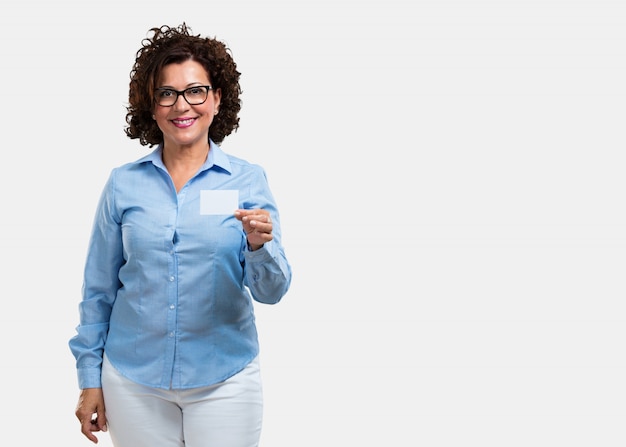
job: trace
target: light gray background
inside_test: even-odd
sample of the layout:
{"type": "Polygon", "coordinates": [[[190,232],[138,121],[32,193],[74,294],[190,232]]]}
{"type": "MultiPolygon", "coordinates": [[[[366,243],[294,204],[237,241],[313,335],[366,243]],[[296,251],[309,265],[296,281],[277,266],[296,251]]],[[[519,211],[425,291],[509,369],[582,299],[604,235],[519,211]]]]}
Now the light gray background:
{"type": "MultiPolygon", "coordinates": [[[[243,101],[240,130],[225,141],[224,150],[265,166],[281,211],[285,246],[294,270],[293,288],[278,306],[257,306],[266,400],[262,446],[569,446],[623,446],[625,442],[625,234],[626,8],[623,2],[606,0],[256,1],[61,1],[25,0],[0,6],[3,146],[1,240],[4,277],[0,331],[2,385],[0,434],[23,445],[88,446],[73,415],[78,394],[74,365],[67,343],[77,325],[83,260],[96,201],[110,169],[149,151],[123,135],[128,78],[136,50],[150,27],[186,21],[195,32],[227,41],[242,73],[243,101]]],[[[112,445],[106,433],[98,445],[112,445]]]]}

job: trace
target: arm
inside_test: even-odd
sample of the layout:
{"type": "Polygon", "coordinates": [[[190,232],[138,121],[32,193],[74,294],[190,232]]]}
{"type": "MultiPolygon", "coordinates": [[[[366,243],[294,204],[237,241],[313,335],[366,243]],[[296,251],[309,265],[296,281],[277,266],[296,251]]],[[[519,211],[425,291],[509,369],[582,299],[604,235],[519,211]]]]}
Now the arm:
{"type": "Polygon", "coordinates": [[[118,289],[120,285],[117,274],[122,261],[120,227],[113,212],[113,197],[112,192],[113,182],[109,179],[98,204],[88,248],[88,253],[85,265],[83,289],[83,298],[79,306],[80,322],[76,329],[77,333],[69,342],[70,348],[76,359],[79,386],[81,390],[75,413],[81,425],[81,432],[94,443],[99,442],[92,432],[107,430],[104,402],[101,386],[101,365],[112,306],[118,289]]]}
{"type": "Polygon", "coordinates": [[[259,170],[256,180],[250,184],[250,201],[244,204],[245,209],[236,210],[235,217],[241,221],[246,240],[243,249],[244,273],[244,285],[248,287],[253,297],[256,301],[268,304],[276,304],[287,292],[291,282],[292,272],[281,243],[282,234],[278,210],[263,170],[259,170]]]}
{"type": "Polygon", "coordinates": [[[88,247],[84,271],[84,278],[82,290],[82,299],[79,305],[80,322],[76,329],[77,333],[68,344],[75,357],[80,389],[100,387],[100,374],[103,353],[109,326],[109,320],[117,292],[121,285],[118,276],[119,270],[123,262],[121,223],[114,206],[114,174],[111,174],[98,203],[88,247]]]}

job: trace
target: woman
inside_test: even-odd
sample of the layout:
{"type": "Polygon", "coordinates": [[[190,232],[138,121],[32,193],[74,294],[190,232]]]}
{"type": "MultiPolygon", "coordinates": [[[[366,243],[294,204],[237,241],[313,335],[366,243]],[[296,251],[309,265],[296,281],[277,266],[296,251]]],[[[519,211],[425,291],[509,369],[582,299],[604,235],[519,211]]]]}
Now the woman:
{"type": "Polygon", "coordinates": [[[274,305],[288,292],[292,272],[282,247],[279,214],[262,168],[224,153],[218,145],[239,126],[240,94],[239,73],[227,47],[219,40],[193,35],[184,23],[176,28],[153,28],[139,50],[131,74],[126,136],[156,148],[147,156],[112,170],[98,203],[85,266],[79,326],[69,344],[76,361],[80,393],[76,413],[83,435],[97,443],[95,432],[108,430],[115,447],[160,447],[257,446],[260,436],[263,406],[258,354],[259,350],[252,300],[274,305]]]}

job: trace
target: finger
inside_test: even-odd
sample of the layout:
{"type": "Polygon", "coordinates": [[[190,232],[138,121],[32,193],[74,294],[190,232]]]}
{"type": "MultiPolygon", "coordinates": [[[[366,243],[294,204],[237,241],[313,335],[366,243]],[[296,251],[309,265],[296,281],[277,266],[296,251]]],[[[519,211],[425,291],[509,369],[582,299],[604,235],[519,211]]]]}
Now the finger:
{"type": "Polygon", "coordinates": [[[104,413],[104,411],[100,411],[93,417],[91,422],[96,425],[98,429],[104,432],[107,432],[108,427],[107,426],[107,422],[106,417],[104,413]]]}
{"type": "Polygon", "coordinates": [[[240,221],[242,221],[243,217],[247,214],[245,214],[245,210],[236,210],[234,213],[235,218],[240,221]]]}
{"type": "Polygon", "coordinates": [[[98,443],[98,438],[92,433],[100,431],[95,420],[96,419],[88,419],[81,422],[81,431],[85,437],[94,443],[98,443]]]}
{"type": "Polygon", "coordinates": [[[251,223],[252,221],[261,222],[265,222],[269,219],[269,215],[263,214],[251,214],[246,216],[242,217],[242,222],[245,223],[251,223]]]}
{"type": "Polygon", "coordinates": [[[259,215],[265,212],[266,213],[264,210],[260,209],[237,209],[239,210],[235,210],[234,215],[238,220],[250,220],[250,218],[254,218],[254,216],[259,215]]]}
{"type": "Polygon", "coordinates": [[[258,223],[263,224],[271,224],[272,222],[271,217],[269,213],[262,213],[264,214],[259,214],[250,217],[250,222],[255,221],[258,225],[258,223]]]}
{"type": "Polygon", "coordinates": [[[267,225],[271,226],[271,224],[257,224],[259,225],[247,234],[247,238],[248,242],[252,245],[261,245],[272,240],[273,236],[271,232],[271,228],[263,229],[260,225],[267,225]]]}
{"type": "Polygon", "coordinates": [[[250,226],[253,230],[253,231],[261,233],[271,233],[273,227],[268,215],[265,219],[265,217],[262,219],[269,220],[269,222],[261,220],[254,220],[250,221],[250,226]]]}

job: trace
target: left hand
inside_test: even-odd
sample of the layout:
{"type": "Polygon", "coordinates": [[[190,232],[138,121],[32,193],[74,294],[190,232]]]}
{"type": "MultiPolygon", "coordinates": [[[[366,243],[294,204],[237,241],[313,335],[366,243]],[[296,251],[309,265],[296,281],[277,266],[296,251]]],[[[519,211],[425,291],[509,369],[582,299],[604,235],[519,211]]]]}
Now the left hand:
{"type": "Polygon", "coordinates": [[[269,212],[262,209],[252,209],[248,210],[244,209],[237,209],[234,214],[236,219],[242,222],[244,231],[247,235],[247,240],[251,251],[254,251],[260,248],[267,242],[271,241],[273,238],[272,231],[273,227],[269,212]]]}
{"type": "Polygon", "coordinates": [[[103,393],[101,388],[86,388],[81,391],[75,413],[81,425],[81,431],[88,439],[94,443],[98,443],[98,438],[92,433],[100,431],[107,432],[107,422],[105,412],[103,393]]]}

